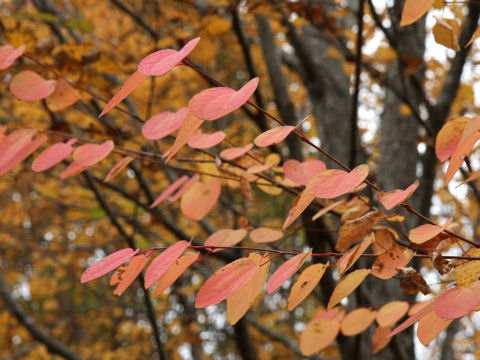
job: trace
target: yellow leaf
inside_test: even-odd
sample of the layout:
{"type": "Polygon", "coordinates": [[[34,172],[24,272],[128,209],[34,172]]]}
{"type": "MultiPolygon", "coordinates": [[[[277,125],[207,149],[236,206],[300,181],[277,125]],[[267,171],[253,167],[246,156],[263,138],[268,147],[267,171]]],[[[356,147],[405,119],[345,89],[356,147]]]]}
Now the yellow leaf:
{"type": "Polygon", "coordinates": [[[329,264],[322,264],[318,263],[320,264],[315,264],[308,267],[302,272],[296,280],[292,287],[287,303],[287,310],[291,311],[307,297],[317,285],[321,279],[327,268],[329,264]]]}

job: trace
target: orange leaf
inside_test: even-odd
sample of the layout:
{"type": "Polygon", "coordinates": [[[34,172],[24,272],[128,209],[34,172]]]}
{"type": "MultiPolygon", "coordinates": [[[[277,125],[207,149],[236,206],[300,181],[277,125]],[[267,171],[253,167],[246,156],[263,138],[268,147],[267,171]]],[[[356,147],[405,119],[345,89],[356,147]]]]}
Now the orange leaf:
{"type": "Polygon", "coordinates": [[[466,47],[472,44],[474,40],[475,41],[480,35],[480,26],[479,26],[472,35],[470,39],[465,46],[466,47]]]}
{"type": "Polygon", "coordinates": [[[320,319],[310,322],[300,336],[299,344],[302,355],[309,356],[323,349],[333,342],[339,331],[339,323],[335,320],[329,320],[321,317],[320,319]]]}
{"type": "MultiPolygon", "coordinates": [[[[248,232],[244,229],[232,230],[234,229],[224,229],[218,231],[207,238],[204,245],[206,246],[219,247],[228,247],[233,246],[239,243],[244,239],[248,232]]],[[[223,249],[216,249],[212,252],[217,252],[223,249]]]]}
{"type": "Polygon", "coordinates": [[[264,147],[273,145],[278,143],[284,140],[296,127],[294,126],[279,126],[274,128],[273,128],[266,131],[257,136],[254,140],[255,145],[259,147],[264,147]]]}
{"type": "Polygon", "coordinates": [[[414,180],[416,181],[410,185],[407,189],[403,190],[396,190],[388,192],[381,192],[377,193],[377,197],[379,201],[385,208],[385,209],[389,210],[402,203],[410,197],[417,188],[419,184],[418,180],[414,180]]]}
{"type": "Polygon", "coordinates": [[[458,43],[458,38],[460,34],[460,28],[456,20],[452,19],[445,19],[437,18],[437,22],[432,29],[433,34],[436,42],[448,48],[452,49],[456,51],[460,51],[460,47],[458,43]]]}
{"type": "Polygon", "coordinates": [[[234,147],[224,150],[220,153],[220,157],[224,160],[229,160],[227,161],[233,160],[245,154],[253,148],[253,144],[250,143],[243,147],[234,147]]]}
{"type": "Polygon", "coordinates": [[[417,330],[417,336],[420,341],[424,346],[428,346],[432,340],[433,340],[444,330],[448,327],[453,320],[443,319],[436,315],[435,311],[431,311],[425,315],[419,322],[417,330]]]}
{"type": "Polygon", "coordinates": [[[107,104],[99,116],[99,118],[101,117],[117,105],[124,99],[136,88],[145,80],[148,78],[148,75],[144,75],[137,71],[135,71],[132,75],[131,74],[124,84],[120,89],[112,98],[107,104]]]}
{"type": "Polygon", "coordinates": [[[19,73],[13,77],[9,85],[10,90],[14,96],[21,100],[28,101],[32,101],[44,99],[54,92],[55,88],[55,80],[46,80],[36,73],[30,70],[26,70],[19,73]]]}
{"type": "Polygon", "coordinates": [[[364,235],[370,231],[372,227],[378,223],[385,215],[382,211],[375,210],[368,213],[356,219],[347,221],[340,227],[338,239],[335,250],[342,252],[349,248],[353,244],[361,239],[364,235]]]}
{"type": "Polygon", "coordinates": [[[425,224],[420,226],[413,229],[409,232],[409,240],[414,243],[418,244],[422,244],[433,238],[439,234],[449,225],[453,218],[449,218],[443,226],[436,225],[430,224],[425,224]]]}
{"type": "Polygon", "coordinates": [[[389,279],[398,273],[397,268],[405,267],[413,257],[415,253],[407,248],[402,246],[396,246],[391,249],[379,255],[378,257],[372,266],[372,275],[382,279],[389,279]]]}
{"type": "Polygon", "coordinates": [[[401,27],[409,25],[415,22],[423,16],[432,6],[435,0],[406,0],[402,13],[401,18],[400,25],[401,27]]]}
{"type": "Polygon", "coordinates": [[[131,258],[124,271],[120,276],[120,280],[117,286],[113,292],[113,294],[120,296],[131,284],[134,281],[144,268],[150,257],[145,254],[141,254],[131,258]]]}
{"type": "Polygon", "coordinates": [[[185,145],[192,134],[201,126],[204,121],[193,114],[193,113],[189,112],[180,127],[177,135],[173,145],[163,156],[167,162],[185,145]]]}
{"type": "Polygon", "coordinates": [[[161,203],[166,199],[174,192],[185,182],[189,179],[187,175],[183,175],[178,179],[166,188],[155,200],[150,206],[150,208],[157,206],[161,203]]]}
{"type": "Polygon", "coordinates": [[[153,285],[159,278],[163,276],[190,244],[186,241],[182,240],[178,241],[166,249],[151,262],[145,273],[145,288],[147,289],[153,285]]]}
{"type": "Polygon", "coordinates": [[[364,280],[372,271],[368,269],[360,269],[352,272],[347,275],[340,280],[333,292],[331,296],[328,304],[327,309],[331,309],[337,304],[344,298],[351,294],[364,280]]]}
{"type": "Polygon", "coordinates": [[[393,248],[396,244],[395,239],[396,241],[396,233],[389,228],[383,227],[377,227],[375,234],[375,240],[372,245],[372,251],[376,254],[380,254],[393,248]]]}
{"type": "Polygon", "coordinates": [[[205,283],[200,289],[197,294],[195,305],[196,308],[202,308],[216,304],[241,290],[244,285],[254,276],[256,271],[259,267],[259,265],[249,258],[241,258],[230,263],[216,271],[205,283]]]}
{"type": "Polygon", "coordinates": [[[259,266],[250,280],[236,293],[228,297],[226,302],[227,314],[227,320],[232,325],[236,324],[240,318],[242,318],[255,301],[255,300],[261,292],[269,271],[270,262],[265,264],[265,258],[258,254],[254,253],[250,253],[248,257],[256,264],[259,266]]]}
{"type": "Polygon", "coordinates": [[[460,139],[462,138],[462,134],[468,122],[470,122],[471,118],[465,117],[459,117],[452,119],[445,123],[437,134],[435,144],[435,151],[438,159],[443,162],[449,158],[454,152],[459,143],[460,139]]]}
{"type": "Polygon", "coordinates": [[[282,227],[283,231],[296,220],[310,204],[314,200],[315,196],[305,190],[298,195],[293,204],[282,227]]]}
{"type": "Polygon", "coordinates": [[[372,340],[373,347],[372,352],[372,354],[376,354],[386,346],[387,346],[390,341],[391,341],[391,337],[388,336],[391,331],[391,326],[386,326],[388,327],[377,327],[377,328],[374,333],[372,340]]]}
{"type": "Polygon", "coordinates": [[[318,211],[312,218],[312,221],[314,221],[338,206],[344,204],[346,200],[345,199],[341,199],[341,200],[334,202],[331,204],[318,211]]]}
{"type": "Polygon", "coordinates": [[[130,156],[125,156],[111,169],[104,180],[104,182],[107,182],[111,180],[119,174],[130,162],[134,160],[134,158],[130,156]]]}
{"type": "Polygon", "coordinates": [[[298,305],[310,294],[317,285],[326,271],[328,264],[322,264],[318,263],[320,264],[315,264],[308,267],[299,275],[292,287],[287,303],[287,310],[290,311],[294,309],[298,305]]]}
{"type": "Polygon", "coordinates": [[[355,246],[346,253],[338,260],[337,265],[338,274],[342,274],[348,270],[358,259],[364,252],[372,243],[374,239],[374,234],[369,232],[363,239],[361,243],[355,246]]]}
{"type": "Polygon", "coordinates": [[[306,253],[298,254],[294,256],[280,266],[272,275],[269,280],[267,284],[267,293],[270,294],[276,290],[287,280],[296,273],[299,268],[303,265],[306,260],[312,254],[312,249],[306,253]]]}
{"type": "Polygon", "coordinates": [[[391,332],[388,336],[391,337],[399,333],[407,328],[423,317],[427,314],[434,309],[436,299],[431,299],[423,304],[421,308],[416,312],[404,321],[391,332]]]}
{"type": "Polygon", "coordinates": [[[54,92],[49,95],[46,99],[46,103],[49,109],[54,112],[61,110],[65,108],[74,104],[81,99],[79,92],[68,83],[68,82],[61,78],[56,79],[56,84],[54,92]]]}
{"type": "MultiPolygon", "coordinates": [[[[195,174],[189,179],[185,183],[175,194],[168,199],[168,202],[173,203],[183,196],[184,193],[197,182],[201,179],[199,174],[195,174]]],[[[169,192],[173,189],[168,190],[168,187],[165,191],[165,193],[169,192]]],[[[182,179],[181,183],[185,182],[182,179]]],[[[168,194],[167,199],[168,197],[171,194],[168,194]]],[[[176,185],[175,190],[177,187],[176,185]]],[[[160,198],[162,195],[161,193],[160,198]]],[[[177,180],[178,181],[181,179],[177,180]]]]}
{"type": "Polygon", "coordinates": [[[470,287],[464,288],[452,288],[440,295],[435,304],[435,311],[438,316],[444,319],[454,319],[462,317],[468,314],[480,305],[480,280],[477,280],[470,285],[470,287]]]}
{"type": "Polygon", "coordinates": [[[283,237],[283,232],[279,230],[270,229],[270,228],[261,227],[261,228],[254,229],[254,230],[250,232],[250,239],[255,242],[258,243],[265,243],[277,241],[283,237]]]}
{"type": "Polygon", "coordinates": [[[389,326],[394,324],[406,314],[409,308],[408,302],[404,301],[392,301],[382,306],[378,312],[376,319],[378,324],[383,327],[389,326]]]}
{"type": "Polygon", "coordinates": [[[205,183],[199,181],[195,182],[182,196],[180,205],[182,213],[186,216],[194,220],[200,220],[207,215],[217,202],[221,192],[221,185],[218,178],[213,178],[205,183]]]}
{"type": "Polygon", "coordinates": [[[344,336],[353,336],[359,334],[368,328],[374,321],[376,316],[376,312],[365,308],[361,308],[354,310],[345,316],[340,323],[340,330],[344,336]]]}
{"type": "Polygon", "coordinates": [[[316,197],[328,199],[337,197],[350,191],[363,182],[367,176],[369,170],[368,165],[359,165],[350,172],[346,172],[341,170],[334,170],[330,169],[321,171],[314,176],[308,183],[306,189],[309,192],[315,195],[316,197]]]}
{"type": "Polygon", "coordinates": [[[188,267],[192,264],[198,259],[199,253],[188,253],[178,258],[159,279],[153,295],[153,297],[158,297],[169,287],[186,271],[188,267]]]}

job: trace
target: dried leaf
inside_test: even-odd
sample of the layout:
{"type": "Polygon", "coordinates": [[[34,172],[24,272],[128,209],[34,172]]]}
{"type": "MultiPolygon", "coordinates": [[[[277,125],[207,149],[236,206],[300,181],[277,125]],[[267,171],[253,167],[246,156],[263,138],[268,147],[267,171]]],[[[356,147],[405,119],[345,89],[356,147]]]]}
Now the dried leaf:
{"type": "Polygon", "coordinates": [[[360,240],[364,235],[370,231],[372,227],[378,223],[385,215],[383,212],[376,210],[368,213],[357,219],[348,221],[342,225],[340,229],[337,243],[335,247],[335,250],[343,252],[356,242],[360,240]]]}
{"type": "Polygon", "coordinates": [[[413,257],[415,253],[407,248],[402,246],[396,246],[391,249],[385,252],[378,256],[378,257],[372,266],[372,275],[382,279],[389,279],[398,273],[397,267],[398,269],[407,265],[413,257]]]}

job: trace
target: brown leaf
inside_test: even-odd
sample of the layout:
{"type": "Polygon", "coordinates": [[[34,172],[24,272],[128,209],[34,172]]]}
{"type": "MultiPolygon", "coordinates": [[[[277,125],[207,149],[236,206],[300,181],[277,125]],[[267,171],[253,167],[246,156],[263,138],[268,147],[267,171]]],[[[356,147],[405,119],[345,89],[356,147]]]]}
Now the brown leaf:
{"type": "Polygon", "coordinates": [[[400,287],[406,292],[411,295],[413,295],[420,291],[425,295],[431,293],[431,289],[423,278],[414,268],[410,267],[401,267],[396,269],[400,271],[401,280],[400,281],[400,287]]]}
{"type": "Polygon", "coordinates": [[[383,218],[385,214],[380,211],[376,210],[368,213],[357,219],[348,221],[344,224],[340,228],[338,241],[335,247],[336,251],[344,251],[352,245],[359,240],[377,223],[383,218]]]}

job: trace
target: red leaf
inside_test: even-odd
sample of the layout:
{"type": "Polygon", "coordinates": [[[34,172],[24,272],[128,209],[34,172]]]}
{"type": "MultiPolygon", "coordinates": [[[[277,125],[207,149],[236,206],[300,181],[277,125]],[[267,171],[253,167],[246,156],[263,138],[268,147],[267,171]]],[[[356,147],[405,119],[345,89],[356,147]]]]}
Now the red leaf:
{"type": "Polygon", "coordinates": [[[419,184],[418,180],[414,180],[416,181],[410,185],[407,189],[403,190],[396,190],[388,192],[381,192],[377,193],[377,197],[379,201],[385,208],[385,209],[389,210],[398,205],[402,203],[410,197],[417,188],[419,184]]]}
{"type": "Polygon", "coordinates": [[[257,136],[254,140],[255,145],[259,147],[264,147],[279,143],[285,139],[296,127],[294,126],[280,126],[273,128],[264,132],[257,136]]]}
{"type": "Polygon", "coordinates": [[[73,145],[78,139],[72,139],[65,143],[57,143],[50,146],[45,149],[34,161],[32,165],[33,171],[37,172],[41,172],[46,170],[50,168],[59,163],[65,159],[72,153],[74,149],[71,145],[73,145]]]}
{"type": "Polygon", "coordinates": [[[316,174],[321,171],[326,169],[326,164],[322,161],[313,159],[302,162],[292,159],[285,162],[283,166],[284,173],[287,178],[299,184],[303,185],[307,185],[308,181],[316,174]]]}
{"type": "Polygon", "coordinates": [[[245,154],[253,148],[253,144],[250,143],[243,147],[234,147],[224,150],[220,153],[220,157],[224,160],[230,161],[235,159],[245,154]]]}
{"type": "Polygon", "coordinates": [[[367,165],[359,165],[350,172],[346,172],[341,170],[324,170],[318,173],[308,182],[306,189],[309,192],[315,195],[316,197],[328,199],[337,197],[346,193],[352,190],[363,182],[367,176],[369,169],[367,165]]]}
{"type": "Polygon", "coordinates": [[[137,71],[135,71],[126,81],[120,89],[112,98],[107,104],[99,116],[99,118],[101,117],[117,105],[124,99],[136,88],[145,80],[149,77],[137,71]]]}
{"type": "Polygon", "coordinates": [[[167,49],[159,50],[148,55],[142,59],[138,66],[138,71],[143,74],[154,76],[161,76],[165,74],[185,58],[193,50],[200,40],[200,36],[189,41],[181,50],[177,51],[173,49],[167,49]]]}
{"type": "Polygon", "coordinates": [[[215,120],[224,116],[244,105],[253,94],[258,85],[258,78],[254,78],[245,84],[242,88],[237,91],[227,87],[216,87],[205,90],[196,95],[189,101],[188,106],[193,113],[198,117],[205,120],[215,120]]]}
{"type": "Polygon", "coordinates": [[[191,147],[197,149],[204,149],[212,147],[217,145],[222,142],[226,135],[223,131],[218,131],[211,134],[202,133],[193,135],[188,139],[187,144],[191,147]]]}
{"type": "Polygon", "coordinates": [[[188,180],[188,175],[184,175],[178,179],[166,188],[160,195],[150,206],[150,208],[153,208],[157,206],[161,203],[166,199],[181,186],[184,182],[188,180]]]}
{"type": "Polygon", "coordinates": [[[218,303],[239,291],[252,277],[260,266],[249,258],[241,258],[230,263],[216,271],[205,283],[200,289],[197,295],[195,306],[197,308],[202,308],[213,305],[218,303]]]}
{"type": "Polygon", "coordinates": [[[142,135],[146,138],[150,140],[158,140],[163,138],[169,135],[180,128],[182,124],[189,112],[188,108],[185,107],[180,109],[175,113],[168,111],[157,114],[152,117],[143,125],[142,130],[142,135]]]}
{"type": "Polygon", "coordinates": [[[114,289],[113,294],[120,296],[131,284],[134,281],[144,268],[150,257],[145,254],[139,254],[141,255],[134,256],[127,265],[123,273],[119,276],[120,280],[116,288],[114,289]]]}
{"type": "Polygon", "coordinates": [[[465,316],[479,306],[480,306],[480,280],[477,280],[470,285],[470,287],[464,288],[452,288],[440,295],[435,304],[435,313],[440,317],[444,319],[456,319],[465,316]]]}
{"type": "Polygon", "coordinates": [[[169,287],[186,271],[189,266],[195,262],[198,258],[199,253],[188,253],[178,258],[175,262],[159,280],[152,297],[158,297],[169,287]]]}
{"type": "Polygon", "coordinates": [[[306,253],[297,254],[291,258],[279,267],[272,275],[269,280],[267,284],[267,289],[268,295],[272,293],[276,290],[287,280],[297,272],[297,271],[311,254],[313,249],[310,249],[310,251],[306,253]]]}
{"type": "Polygon", "coordinates": [[[130,156],[125,156],[111,169],[104,180],[104,182],[107,182],[111,180],[119,174],[128,164],[134,160],[134,158],[130,156]]]}
{"type": "Polygon", "coordinates": [[[6,163],[0,167],[0,175],[3,175],[12,169],[16,165],[20,163],[40,147],[43,143],[47,141],[47,136],[40,136],[35,139],[23,147],[6,163]]]}
{"type": "Polygon", "coordinates": [[[84,283],[93,280],[102,276],[115,269],[124,263],[135,255],[139,250],[134,250],[130,248],[126,248],[115,252],[105,257],[93,265],[86,269],[81,278],[81,283],[84,283]]]}
{"type": "Polygon", "coordinates": [[[0,47],[0,70],[2,70],[6,69],[11,66],[16,59],[21,56],[22,56],[25,50],[25,45],[21,45],[20,47],[16,48],[10,45],[5,45],[0,47]]]}
{"type": "Polygon", "coordinates": [[[217,178],[213,178],[205,183],[199,181],[193,184],[185,193],[182,197],[180,205],[182,213],[189,218],[196,220],[200,220],[205,217],[217,202],[221,192],[221,186],[220,182],[217,178]]]}
{"type": "Polygon", "coordinates": [[[55,80],[46,80],[36,73],[32,71],[26,70],[14,76],[9,85],[10,90],[14,96],[21,100],[29,101],[33,101],[43,99],[47,97],[54,92],[55,88],[55,80]]]}
{"type": "Polygon", "coordinates": [[[164,275],[167,271],[175,262],[182,253],[187,249],[190,244],[186,240],[181,240],[170,246],[154,259],[147,269],[145,275],[145,288],[147,289],[153,285],[160,277],[164,275]]]}

